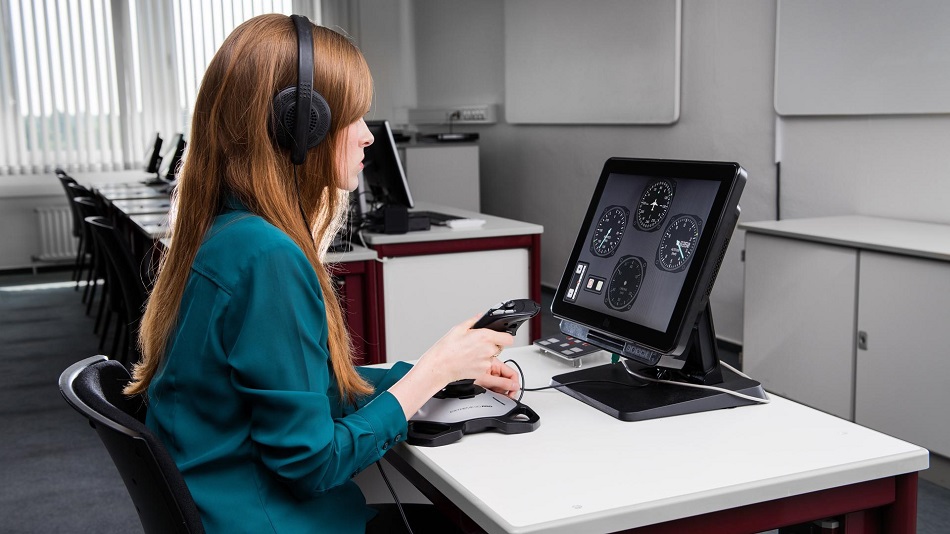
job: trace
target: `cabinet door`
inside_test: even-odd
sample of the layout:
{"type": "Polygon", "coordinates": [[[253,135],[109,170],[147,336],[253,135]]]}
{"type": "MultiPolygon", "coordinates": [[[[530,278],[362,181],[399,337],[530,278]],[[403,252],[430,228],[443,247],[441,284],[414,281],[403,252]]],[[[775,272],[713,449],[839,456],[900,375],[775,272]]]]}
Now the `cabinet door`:
{"type": "Polygon", "coordinates": [[[950,327],[950,263],[939,261],[873,252],[861,252],[860,267],[860,294],[858,310],[858,329],[867,334],[866,350],[857,350],[855,422],[922,446],[944,456],[950,456],[950,428],[947,411],[950,406],[950,347],[947,342],[947,332],[950,327]]]}
{"type": "Polygon", "coordinates": [[[746,237],[744,303],[743,370],[771,392],[846,419],[852,419],[854,341],[857,253],[854,249],[747,232],[746,237]]]}
{"type": "MultiPolygon", "coordinates": [[[[530,297],[530,269],[528,249],[502,249],[470,252],[387,258],[383,266],[383,299],[386,353],[386,361],[418,358],[451,327],[506,300],[530,297]]],[[[518,330],[514,346],[522,346],[530,344],[530,324],[526,323],[518,330]]]]}

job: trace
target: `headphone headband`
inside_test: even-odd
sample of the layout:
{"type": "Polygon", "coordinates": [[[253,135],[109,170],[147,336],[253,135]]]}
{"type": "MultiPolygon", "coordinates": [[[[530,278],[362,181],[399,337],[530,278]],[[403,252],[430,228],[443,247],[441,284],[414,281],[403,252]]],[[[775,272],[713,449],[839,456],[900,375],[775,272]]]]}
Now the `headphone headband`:
{"type": "Polygon", "coordinates": [[[313,73],[314,69],[313,44],[312,30],[310,22],[305,16],[293,15],[290,17],[294,21],[298,42],[298,75],[296,95],[296,116],[294,132],[294,145],[291,151],[291,160],[296,164],[303,164],[308,146],[306,142],[309,129],[309,118],[312,102],[313,73]]]}
{"type": "Polygon", "coordinates": [[[274,114],[272,118],[271,130],[278,145],[289,150],[292,162],[296,165],[303,164],[307,151],[320,143],[328,133],[331,120],[330,108],[323,96],[313,90],[314,70],[313,31],[311,22],[305,16],[291,15],[296,30],[298,47],[298,75],[296,85],[283,88],[275,95],[273,104],[274,114]]]}

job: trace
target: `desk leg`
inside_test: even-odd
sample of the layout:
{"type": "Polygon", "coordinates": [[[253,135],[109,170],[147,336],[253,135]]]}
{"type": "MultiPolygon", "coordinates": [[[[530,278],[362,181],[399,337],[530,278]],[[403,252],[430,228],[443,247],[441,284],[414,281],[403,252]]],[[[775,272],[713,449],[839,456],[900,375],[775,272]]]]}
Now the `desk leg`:
{"type": "Polygon", "coordinates": [[[894,503],[882,509],[883,514],[882,523],[885,532],[899,533],[903,532],[912,533],[916,532],[917,506],[918,472],[895,476],[896,492],[894,503]]]}
{"type": "MultiPolygon", "coordinates": [[[[529,249],[529,297],[534,301],[541,304],[541,234],[533,234],[531,241],[531,245],[529,249]]],[[[542,337],[542,313],[538,314],[530,320],[530,341],[532,342],[542,337]]]]}
{"type": "Polygon", "coordinates": [[[875,534],[898,533],[916,533],[918,473],[917,472],[893,477],[894,491],[894,500],[888,504],[879,507],[855,511],[844,515],[842,534],[875,534]]]}

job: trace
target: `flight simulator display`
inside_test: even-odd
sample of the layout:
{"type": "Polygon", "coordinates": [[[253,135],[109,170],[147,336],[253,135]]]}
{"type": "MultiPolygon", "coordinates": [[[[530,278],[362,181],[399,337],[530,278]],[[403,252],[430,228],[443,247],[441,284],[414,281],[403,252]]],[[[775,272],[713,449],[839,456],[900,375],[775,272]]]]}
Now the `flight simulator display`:
{"type": "Polygon", "coordinates": [[[746,173],[737,163],[611,158],[606,162],[552,304],[552,314],[561,320],[562,333],[598,346],[621,357],[622,361],[553,377],[560,390],[621,419],[638,420],[755,403],[741,396],[765,397],[759,383],[720,367],[708,298],[740,213],[738,202],[746,180],[746,173]],[[710,385],[739,393],[684,387],[654,380],[710,385]]]}

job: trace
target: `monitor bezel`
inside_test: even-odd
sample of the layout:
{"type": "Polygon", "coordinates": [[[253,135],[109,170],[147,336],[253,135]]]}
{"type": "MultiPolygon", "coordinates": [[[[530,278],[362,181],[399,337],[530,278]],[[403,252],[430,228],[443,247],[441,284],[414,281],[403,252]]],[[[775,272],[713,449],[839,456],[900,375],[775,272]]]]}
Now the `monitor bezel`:
{"type": "MultiPolygon", "coordinates": [[[[381,186],[388,192],[388,198],[382,199],[372,199],[376,203],[397,204],[410,208],[414,208],[414,203],[406,175],[400,158],[391,127],[388,120],[366,120],[366,125],[374,137],[374,142],[363,150],[367,152],[380,154],[390,160],[387,164],[394,165],[398,173],[398,181],[393,180],[391,176],[387,178],[390,183],[381,186]],[[378,129],[382,129],[383,136],[377,135],[378,129]]],[[[372,191],[373,186],[380,186],[379,181],[369,178],[365,167],[363,173],[363,180],[367,191],[372,191]]]]}
{"type": "MultiPolygon", "coordinates": [[[[723,162],[626,158],[611,158],[605,163],[551,306],[552,314],[557,318],[569,321],[595,332],[630,343],[656,353],[677,356],[681,355],[700,313],[704,310],[722,258],[737,221],[739,212],[738,201],[746,180],[745,172],[737,162],[723,162]],[[651,179],[668,178],[716,181],[720,184],[692,261],[665,331],[661,331],[598,311],[567,302],[564,298],[570,285],[575,266],[587,245],[591,226],[598,214],[598,208],[608,180],[612,174],[645,176],[651,179]]],[[[655,355],[643,359],[647,363],[654,363],[659,356],[655,355]]]]}
{"type": "Polygon", "coordinates": [[[156,132],[153,139],[150,137],[146,147],[146,152],[144,160],[146,173],[157,173],[161,163],[161,149],[163,141],[160,132],[156,132]]]}
{"type": "Polygon", "coordinates": [[[175,174],[178,163],[183,158],[184,149],[186,145],[183,134],[177,132],[171,139],[167,150],[162,154],[160,162],[156,171],[158,178],[166,182],[173,182],[175,179],[175,174]]]}

